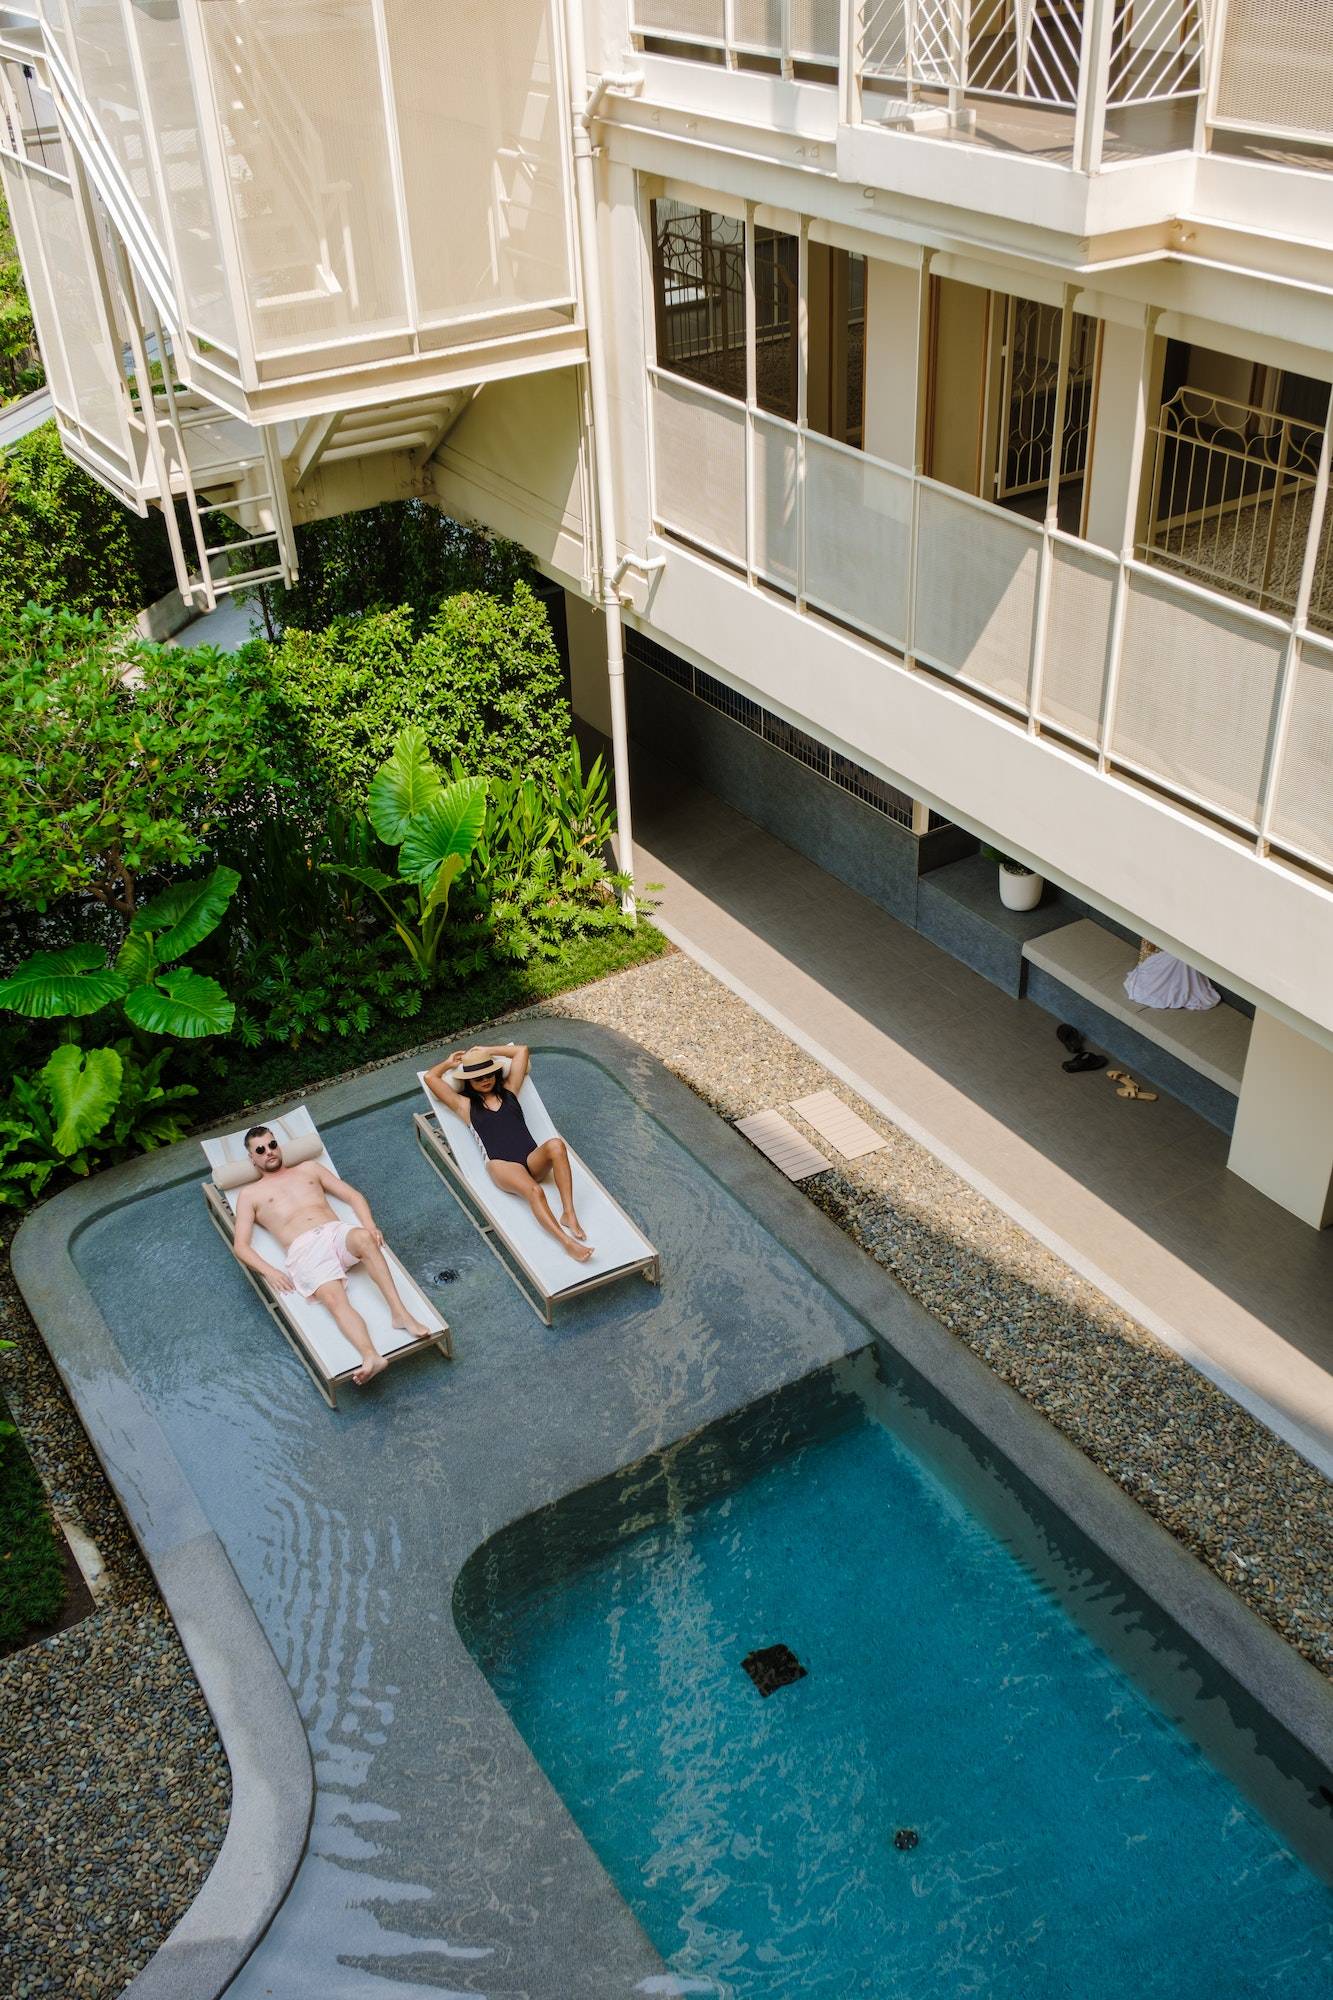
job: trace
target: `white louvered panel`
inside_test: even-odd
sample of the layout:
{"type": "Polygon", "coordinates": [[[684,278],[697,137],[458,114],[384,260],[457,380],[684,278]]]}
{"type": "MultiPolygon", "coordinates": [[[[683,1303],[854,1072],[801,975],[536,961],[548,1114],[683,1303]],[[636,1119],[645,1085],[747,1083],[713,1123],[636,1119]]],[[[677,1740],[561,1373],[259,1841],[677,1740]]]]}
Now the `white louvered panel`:
{"type": "Polygon", "coordinates": [[[1117,566],[1114,560],[1056,540],[1052,546],[1052,562],[1040,704],[1041,717],[1091,740],[1097,736],[1108,656],[1117,566]]]}
{"type": "Polygon", "coordinates": [[[1167,580],[1131,575],[1111,753],[1133,762],[1249,823],[1256,819],[1283,646],[1282,635],[1246,618],[1243,612],[1177,588],[1167,580]]]}
{"type": "Polygon", "coordinates": [[[1040,532],[1016,516],[985,511],[924,483],[921,490],[916,595],[915,651],[923,660],[1020,705],[1026,702],[1040,532]]]}
{"type": "Polygon", "coordinates": [[[745,424],[742,406],[694,390],[687,383],[661,375],[655,377],[653,400],[657,514],[663,525],[742,564],[745,559],[745,424]]]}
{"type": "Polygon", "coordinates": [[[826,1170],[830,1164],[827,1158],[805,1139],[784,1115],[774,1110],[765,1110],[736,1122],[736,1129],[769,1158],[788,1179],[796,1181],[826,1170]]]}
{"type": "Polygon", "coordinates": [[[805,516],[806,528],[806,595],[809,601],[839,619],[901,648],[905,641],[912,482],[907,474],[809,433],[806,442],[805,516]]]}
{"type": "Polygon", "coordinates": [[[1298,665],[1285,749],[1278,784],[1272,831],[1274,839],[1298,848],[1315,859],[1333,866],[1333,648],[1305,641],[1298,665]]]}

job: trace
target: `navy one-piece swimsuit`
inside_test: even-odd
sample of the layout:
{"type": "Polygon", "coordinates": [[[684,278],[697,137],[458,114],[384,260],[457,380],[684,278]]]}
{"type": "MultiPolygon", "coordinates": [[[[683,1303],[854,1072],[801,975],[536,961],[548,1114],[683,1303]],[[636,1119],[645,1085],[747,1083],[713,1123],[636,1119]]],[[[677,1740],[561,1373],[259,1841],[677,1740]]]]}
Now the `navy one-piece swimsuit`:
{"type": "Polygon", "coordinates": [[[517,1096],[512,1090],[501,1087],[499,1108],[492,1110],[477,1095],[472,1098],[471,1109],[473,1126],[490,1160],[510,1162],[525,1166],[536,1145],[527,1125],[517,1096]]]}

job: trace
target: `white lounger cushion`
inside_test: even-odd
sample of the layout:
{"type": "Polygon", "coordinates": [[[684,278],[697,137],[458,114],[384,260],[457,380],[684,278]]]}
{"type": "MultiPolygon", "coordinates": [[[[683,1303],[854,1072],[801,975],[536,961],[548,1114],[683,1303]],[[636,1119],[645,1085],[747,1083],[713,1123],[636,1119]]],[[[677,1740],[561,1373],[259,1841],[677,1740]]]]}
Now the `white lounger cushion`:
{"type": "MultiPolygon", "coordinates": [[[[656,1255],[653,1247],[570,1148],[575,1209],[596,1255],[585,1263],[576,1262],[537,1222],[525,1200],[498,1187],[489,1176],[485,1152],[472,1127],[431,1093],[419,1072],[428,1103],[471,1196],[552,1301],[592,1279],[608,1277],[619,1270],[639,1266],[656,1255]]],[[[533,1139],[539,1145],[557,1132],[532,1079],[527,1077],[518,1098],[533,1139]]],[[[545,1188],[557,1218],[560,1202],[552,1181],[545,1188]]]]}
{"type": "MultiPolygon", "coordinates": [[[[360,1357],[324,1307],[313,1299],[307,1300],[294,1291],[275,1295],[301,1333],[309,1351],[330,1380],[338,1378],[360,1366],[360,1357]]],[[[413,1336],[392,1326],[386,1302],[362,1265],[354,1266],[346,1277],[348,1296],[364,1318],[376,1349],[387,1357],[417,1344],[413,1336]]],[[[436,1331],[444,1330],[444,1320],[386,1244],[383,1249],[402,1300],[413,1316],[436,1331]]],[[[245,1159],[244,1131],[201,1142],[210,1166],[213,1170],[245,1159]]],[[[303,1106],[281,1117],[265,1121],[280,1141],[293,1141],[305,1135],[318,1136],[308,1110],[303,1106]]],[[[286,1254],[269,1231],[257,1226],[251,1239],[257,1252],[278,1269],[285,1269],[286,1254]]],[[[332,1198],[330,1205],[341,1220],[357,1223],[356,1215],[345,1202],[332,1198]]],[[[239,1190],[225,1189],[222,1195],[235,1215],[239,1190]]],[[[316,1156],[322,1165],[336,1172],[327,1150],[322,1147],[316,1156]]]]}

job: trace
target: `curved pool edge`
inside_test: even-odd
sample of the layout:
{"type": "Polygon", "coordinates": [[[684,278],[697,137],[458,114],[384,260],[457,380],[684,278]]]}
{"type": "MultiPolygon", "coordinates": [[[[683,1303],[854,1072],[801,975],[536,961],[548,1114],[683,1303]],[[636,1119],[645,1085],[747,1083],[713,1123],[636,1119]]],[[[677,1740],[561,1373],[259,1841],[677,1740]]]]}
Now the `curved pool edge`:
{"type": "MultiPolygon", "coordinates": [[[[160,1428],[132,1380],[72,1257],[73,1242],[96,1219],[145,1196],[203,1178],[197,1137],[108,1171],[54,1198],[26,1219],[13,1244],[15,1277],[151,1568],[214,1717],[232,1772],[232,1808],[223,1848],[196,1899],[127,1991],[136,2000],[217,2000],[259,1942],[292,1883],[306,1848],[315,1789],[310,1753],[295,1701],[264,1633],[160,1428]]],[[[911,1365],[1145,1591],[1314,1757],[1333,1766],[1333,1686],[990,1368],[901,1291],[892,1278],[653,1056],[614,1030],[582,1023],[529,1016],[535,1047],[582,1056],[608,1073],[869,1328],[911,1365]]],[[[417,1089],[414,1057],[410,1057],[308,1094],[305,1099],[323,1128],[398,1101],[406,1119],[417,1089]]],[[[453,1578],[504,1527],[502,1523],[463,1556],[453,1578]]]]}

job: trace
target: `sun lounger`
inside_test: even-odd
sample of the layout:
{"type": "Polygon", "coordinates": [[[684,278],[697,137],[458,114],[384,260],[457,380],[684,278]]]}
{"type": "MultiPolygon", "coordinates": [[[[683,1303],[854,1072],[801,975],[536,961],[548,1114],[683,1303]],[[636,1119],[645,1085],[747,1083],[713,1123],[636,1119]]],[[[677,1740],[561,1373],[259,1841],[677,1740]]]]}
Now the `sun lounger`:
{"type": "MultiPolygon", "coordinates": [[[[257,1272],[241,1267],[330,1406],[337,1408],[337,1391],[361,1364],[360,1357],[323,1306],[294,1292],[278,1293],[257,1272]]],[[[349,1297],[364,1319],[375,1346],[391,1365],[411,1354],[437,1349],[452,1359],[452,1343],[447,1323],[386,1244],[383,1249],[401,1299],[414,1317],[437,1330],[430,1339],[419,1339],[391,1325],[387,1304],[363,1266],[354,1266],[345,1277],[349,1297]]],[[[229,1245],[234,1241],[238,1186],[218,1187],[217,1175],[229,1180],[247,1162],[242,1132],[201,1142],[213,1175],[201,1184],[210,1216],[229,1245]]],[[[333,1163],[305,1106],[265,1122],[286,1148],[333,1169],[333,1163]]],[[[285,1265],[285,1251],[266,1230],[256,1226],[251,1242],[261,1255],[280,1269],[285,1265]]],[[[341,1220],[357,1221],[347,1204],[334,1198],[330,1205],[341,1220]]]]}
{"type": "MultiPolygon", "coordinates": [[[[577,1263],[538,1223],[523,1198],[500,1189],[489,1176],[485,1151],[472,1128],[431,1094],[419,1072],[430,1111],[414,1115],[414,1125],[421,1148],[520,1289],[547,1325],[552,1324],[554,1306],[637,1272],[651,1283],[660,1283],[660,1259],[653,1246],[570,1146],[575,1209],[596,1254],[586,1263],[577,1263]]],[[[555,1127],[530,1076],[518,1095],[531,1134],[538,1145],[555,1135],[555,1127]]]]}

